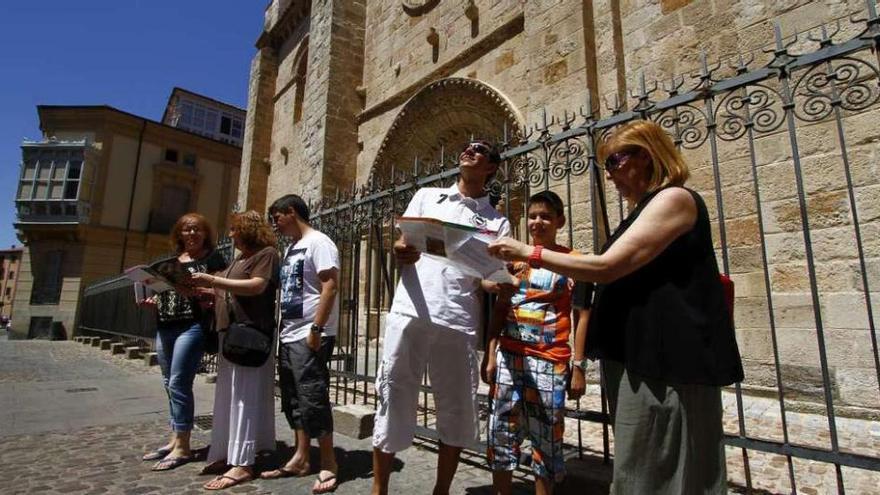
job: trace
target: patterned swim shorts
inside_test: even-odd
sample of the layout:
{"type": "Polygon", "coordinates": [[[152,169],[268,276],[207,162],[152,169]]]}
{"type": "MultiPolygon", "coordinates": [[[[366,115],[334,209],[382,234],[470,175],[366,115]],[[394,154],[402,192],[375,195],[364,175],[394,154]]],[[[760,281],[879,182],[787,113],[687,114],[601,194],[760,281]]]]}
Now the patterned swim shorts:
{"type": "Polygon", "coordinates": [[[532,446],[532,468],[536,476],[561,481],[564,476],[563,436],[564,426],[567,364],[553,362],[536,357],[517,354],[498,348],[496,356],[497,366],[495,382],[490,393],[492,412],[489,420],[488,451],[490,469],[511,471],[517,468],[522,440],[528,438],[532,446]]]}

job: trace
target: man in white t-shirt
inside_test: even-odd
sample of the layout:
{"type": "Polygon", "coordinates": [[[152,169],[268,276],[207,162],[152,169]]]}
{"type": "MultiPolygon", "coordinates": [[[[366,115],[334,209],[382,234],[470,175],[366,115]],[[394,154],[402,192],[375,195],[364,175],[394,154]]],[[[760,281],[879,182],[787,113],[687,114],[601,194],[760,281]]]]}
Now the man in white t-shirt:
{"type": "Polygon", "coordinates": [[[261,477],[267,479],[304,475],[310,472],[309,451],[311,438],[317,438],[320,447],[321,467],[312,493],[323,493],[335,489],[338,469],[333,448],[333,425],[329,391],[330,378],[328,364],[334,348],[339,316],[338,306],[335,302],[340,264],[337,246],[328,236],[312,228],[309,223],[310,211],[301,197],[292,194],[281,197],[272,204],[269,210],[270,219],[279,233],[292,238],[293,242],[285,251],[281,267],[280,317],[279,380],[283,412],[295,434],[296,451],[290,460],[278,469],[262,473],[261,477]]]}
{"type": "MultiPolygon", "coordinates": [[[[418,398],[423,375],[427,366],[437,412],[437,427],[440,438],[435,495],[447,495],[456,470],[462,448],[474,445],[478,438],[477,389],[479,383],[476,334],[481,322],[482,311],[480,289],[497,292],[498,285],[465,274],[442,259],[421,255],[401,237],[393,246],[401,274],[392,305],[386,319],[382,364],[377,374],[376,388],[379,398],[373,433],[373,495],[387,495],[391,466],[395,453],[410,447],[415,433],[418,398]]],[[[459,156],[460,176],[456,184],[447,188],[423,188],[417,191],[403,216],[427,217],[489,229],[501,237],[510,235],[509,223],[490,203],[484,188],[499,166],[500,155],[492,145],[484,141],[470,142],[459,156]]]]}

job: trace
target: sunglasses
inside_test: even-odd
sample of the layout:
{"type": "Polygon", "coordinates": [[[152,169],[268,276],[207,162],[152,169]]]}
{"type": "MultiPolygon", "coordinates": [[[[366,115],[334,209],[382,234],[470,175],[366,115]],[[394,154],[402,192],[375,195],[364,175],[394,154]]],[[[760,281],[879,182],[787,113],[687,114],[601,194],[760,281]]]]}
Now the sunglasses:
{"type": "Polygon", "coordinates": [[[481,143],[470,143],[462,152],[472,151],[483,155],[487,157],[491,154],[491,149],[487,146],[481,143]]]}
{"type": "Polygon", "coordinates": [[[604,161],[603,168],[608,172],[613,172],[625,164],[631,157],[638,152],[633,151],[624,151],[610,154],[604,161]]]}

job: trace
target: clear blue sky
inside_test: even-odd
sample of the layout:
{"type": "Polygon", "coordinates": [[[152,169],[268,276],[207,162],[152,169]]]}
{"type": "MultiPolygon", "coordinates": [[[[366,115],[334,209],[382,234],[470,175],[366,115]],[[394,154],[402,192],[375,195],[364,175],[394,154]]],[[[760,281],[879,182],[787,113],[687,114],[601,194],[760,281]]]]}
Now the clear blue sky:
{"type": "Polygon", "coordinates": [[[15,219],[14,198],[20,167],[20,145],[23,138],[37,139],[41,137],[36,111],[37,104],[70,105],[104,104],[159,121],[172,88],[178,86],[245,108],[249,65],[255,51],[254,44],[262,28],[262,16],[268,0],[1,0],[0,5],[0,248],[19,243],[12,225],[15,219]]]}

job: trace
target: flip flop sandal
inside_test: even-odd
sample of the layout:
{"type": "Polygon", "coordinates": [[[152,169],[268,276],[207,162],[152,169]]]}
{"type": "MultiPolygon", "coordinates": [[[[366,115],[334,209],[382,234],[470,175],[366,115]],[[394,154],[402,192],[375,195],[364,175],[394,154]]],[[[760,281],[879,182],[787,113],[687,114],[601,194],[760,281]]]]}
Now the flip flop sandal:
{"type": "Polygon", "coordinates": [[[221,490],[225,489],[230,488],[239,484],[253,480],[253,476],[249,475],[244,476],[240,478],[236,478],[225,474],[218,476],[204,485],[202,486],[206,490],[221,490]],[[224,479],[232,481],[232,483],[222,486],[216,487],[212,487],[206,486],[210,483],[220,480],[224,480],[224,479]]]}
{"type": "Polygon", "coordinates": [[[336,474],[331,474],[323,479],[320,474],[320,472],[313,487],[311,492],[314,494],[320,494],[334,492],[338,487],[337,478],[336,474]],[[319,485],[322,485],[332,481],[332,485],[328,487],[324,488],[320,488],[319,485]]]}
{"type": "Polygon", "coordinates": [[[165,458],[171,451],[171,449],[163,448],[156,449],[156,450],[143,455],[142,458],[143,461],[150,461],[159,460],[165,458]]]}
{"type": "Polygon", "coordinates": [[[185,456],[180,457],[166,458],[161,460],[153,466],[152,471],[165,471],[173,469],[190,462],[195,458],[192,456],[187,457],[185,456]]]}
{"type": "Polygon", "coordinates": [[[259,477],[262,479],[277,479],[293,477],[298,477],[303,476],[308,474],[308,470],[291,470],[286,468],[283,466],[276,469],[268,471],[262,472],[259,477]]]}

